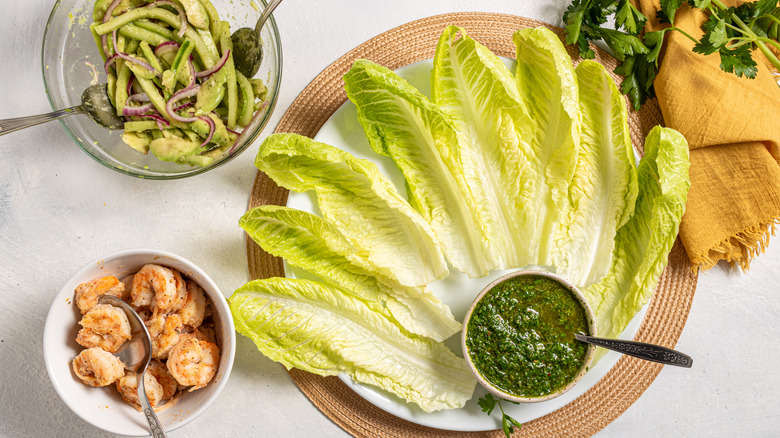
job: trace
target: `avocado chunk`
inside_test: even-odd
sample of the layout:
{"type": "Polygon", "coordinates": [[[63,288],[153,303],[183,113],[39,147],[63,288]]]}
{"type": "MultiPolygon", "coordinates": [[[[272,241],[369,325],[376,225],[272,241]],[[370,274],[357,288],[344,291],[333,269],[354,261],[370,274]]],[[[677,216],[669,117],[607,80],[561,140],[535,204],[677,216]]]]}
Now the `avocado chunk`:
{"type": "Polygon", "coordinates": [[[146,135],[135,132],[126,132],[121,135],[122,141],[132,148],[144,154],[148,153],[150,146],[150,139],[146,135]]]}
{"type": "Polygon", "coordinates": [[[188,139],[174,137],[168,138],[162,138],[151,140],[149,147],[151,152],[159,159],[163,161],[182,162],[186,156],[196,154],[201,150],[199,142],[194,142],[188,139]]]}

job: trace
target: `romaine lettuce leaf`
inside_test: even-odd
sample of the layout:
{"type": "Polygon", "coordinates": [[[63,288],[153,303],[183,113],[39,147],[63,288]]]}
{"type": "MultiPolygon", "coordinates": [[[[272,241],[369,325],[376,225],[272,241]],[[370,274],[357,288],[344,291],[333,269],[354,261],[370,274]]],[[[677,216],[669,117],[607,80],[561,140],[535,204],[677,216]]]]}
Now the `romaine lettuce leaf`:
{"type": "Polygon", "coordinates": [[[291,265],[308,271],[334,287],[339,288],[365,302],[372,310],[398,322],[400,326],[418,335],[427,336],[439,341],[449,338],[460,330],[461,324],[455,320],[449,309],[426,287],[405,287],[393,279],[379,274],[363,254],[349,242],[332,222],[310,213],[282,206],[266,205],[250,209],[239,221],[240,225],[254,241],[270,254],[283,258],[291,265]]]}
{"type": "Polygon", "coordinates": [[[529,207],[533,202],[532,196],[537,190],[539,170],[531,165],[535,154],[528,143],[533,135],[534,126],[521,99],[514,77],[504,63],[491,51],[467,35],[464,29],[451,25],[441,35],[436,51],[432,76],[432,101],[451,116],[459,137],[459,163],[471,197],[475,200],[476,214],[481,224],[481,231],[488,242],[491,256],[502,269],[524,266],[536,262],[538,251],[537,210],[529,207]]]}
{"type": "Polygon", "coordinates": [[[638,169],[638,193],[633,216],[618,230],[610,271],[600,282],[585,289],[584,293],[595,313],[599,337],[615,338],[623,331],[633,317],[649,299],[668,260],[668,255],[676,239],[681,218],[684,212],[690,183],[688,175],[689,163],[687,142],[681,134],[672,129],[655,126],[646,137],[644,148],[645,156],[641,159],[638,169]]]}
{"type": "Polygon", "coordinates": [[[430,224],[443,246],[445,254],[452,265],[471,277],[482,277],[497,265],[488,252],[487,240],[476,212],[475,200],[469,196],[468,183],[464,177],[460,162],[468,157],[461,157],[457,132],[450,118],[415,88],[391,70],[366,60],[357,60],[350,71],[344,76],[345,89],[349,98],[357,107],[358,119],[374,151],[391,158],[405,178],[410,202],[430,224]]]}
{"type": "Polygon", "coordinates": [[[368,254],[368,260],[385,275],[395,278],[402,284],[408,286],[420,286],[445,277],[448,272],[445,259],[429,225],[397,191],[391,182],[370,161],[357,158],[332,146],[295,134],[275,134],[268,137],[260,146],[254,164],[281,186],[296,192],[315,191],[318,205],[324,217],[332,221],[353,245],[368,254]]]}
{"type": "Polygon", "coordinates": [[[538,212],[538,219],[535,233],[540,238],[537,265],[554,266],[552,255],[555,247],[555,236],[563,213],[568,210],[568,195],[569,185],[574,175],[579,149],[580,138],[579,119],[579,97],[578,86],[571,59],[561,41],[555,33],[544,27],[520,29],[513,34],[517,57],[516,79],[521,98],[535,125],[530,143],[535,155],[534,164],[539,181],[536,193],[530,197],[532,203],[526,207],[538,212]]]}
{"type": "Polygon", "coordinates": [[[632,216],[637,193],[637,171],[628,126],[627,111],[624,98],[606,70],[600,63],[590,60],[583,60],[575,70],[579,88],[580,128],[580,145],[575,172],[569,187],[569,202],[556,233],[552,259],[557,272],[582,288],[599,281],[609,271],[617,229],[632,216]]]}
{"type": "Polygon", "coordinates": [[[345,373],[358,382],[379,387],[417,405],[426,412],[463,407],[472,396],[476,382],[464,360],[457,356],[442,343],[405,332],[361,301],[323,284],[300,279],[270,278],[250,282],[235,291],[229,300],[237,331],[253,340],[263,354],[289,368],[296,368],[323,376],[330,376],[345,373]]]}

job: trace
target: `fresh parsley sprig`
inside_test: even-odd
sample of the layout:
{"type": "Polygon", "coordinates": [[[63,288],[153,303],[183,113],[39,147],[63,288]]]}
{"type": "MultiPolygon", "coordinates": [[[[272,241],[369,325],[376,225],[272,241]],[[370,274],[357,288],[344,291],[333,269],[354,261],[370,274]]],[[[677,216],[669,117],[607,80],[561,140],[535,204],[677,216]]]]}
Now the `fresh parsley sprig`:
{"type": "MultiPolygon", "coordinates": [[[[490,415],[496,406],[498,406],[502,414],[502,427],[506,437],[509,438],[514,431],[515,425],[519,430],[522,426],[522,424],[510,416],[506,414],[501,405],[502,400],[494,398],[492,394],[488,393],[483,397],[478,399],[478,403],[484,413],[490,415]]],[[[503,400],[517,405],[518,403],[506,400],[503,400]]]]}
{"type": "Polygon", "coordinates": [[[719,0],[687,0],[688,4],[705,12],[709,17],[702,27],[703,35],[699,40],[673,25],[676,13],[686,0],[660,0],[661,8],[657,15],[661,22],[673,24],[669,27],[651,32],[645,32],[646,17],[627,0],[574,0],[563,15],[566,34],[566,42],[577,46],[581,57],[587,59],[595,56],[588,42],[602,40],[610,48],[619,63],[614,72],[624,77],[620,90],[628,96],[634,108],[638,110],[645,101],[654,96],[653,82],[658,71],[658,59],[665,34],[672,31],[679,32],[696,43],[692,51],[706,55],[718,53],[720,57],[720,69],[740,77],[755,78],[757,72],[756,63],[752,56],[752,49],[758,49],[780,71],[780,61],[770,48],[780,51],[780,10],[777,0],[760,0],[742,4],[737,7],[728,7],[719,0]],[[610,18],[614,18],[614,29],[605,26],[610,18]]]}

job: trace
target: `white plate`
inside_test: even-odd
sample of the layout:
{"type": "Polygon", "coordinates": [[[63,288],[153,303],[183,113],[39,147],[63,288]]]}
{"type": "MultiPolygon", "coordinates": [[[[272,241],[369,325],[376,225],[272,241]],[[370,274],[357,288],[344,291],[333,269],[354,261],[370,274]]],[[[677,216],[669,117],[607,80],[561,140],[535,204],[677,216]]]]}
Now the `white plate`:
{"type": "MultiPolygon", "coordinates": [[[[501,417],[498,408],[489,416],[482,412],[476,401],[488,392],[478,385],[473,398],[461,409],[426,413],[413,404],[407,402],[379,388],[356,383],[348,376],[342,374],[341,379],[358,394],[374,405],[396,416],[417,424],[446,430],[471,431],[501,429],[501,417]]],[[[332,115],[315,136],[315,140],[335,146],[358,157],[367,159],[377,164],[379,168],[395,185],[399,193],[405,196],[406,192],[403,176],[389,158],[376,154],[371,148],[358,121],[355,105],[348,101],[332,115]]],[[[572,401],[592,387],[611,369],[620,357],[618,353],[608,352],[590,370],[574,388],[559,397],[545,402],[519,404],[503,403],[502,407],[511,416],[521,422],[527,422],[553,412],[572,401]]],[[[429,285],[438,298],[450,307],[456,319],[462,321],[469,306],[478,293],[492,281],[508,271],[494,271],[484,278],[472,279],[450,267],[450,276],[429,285]]],[[[426,60],[397,69],[398,74],[426,95],[430,97],[430,73],[433,65],[432,60],[426,60]]],[[[314,195],[310,193],[299,193],[291,192],[286,206],[319,214],[314,195]]],[[[620,338],[633,339],[646,312],[646,305],[633,319],[620,338]]],[[[462,357],[459,334],[445,342],[457,354],[462,357]]],[[[288,277],[295,277],[295,270],[285,263],[285,272],[288,277]]],[[[514,60],[503,59],[510,69],[514,69],[514,60]]]]}

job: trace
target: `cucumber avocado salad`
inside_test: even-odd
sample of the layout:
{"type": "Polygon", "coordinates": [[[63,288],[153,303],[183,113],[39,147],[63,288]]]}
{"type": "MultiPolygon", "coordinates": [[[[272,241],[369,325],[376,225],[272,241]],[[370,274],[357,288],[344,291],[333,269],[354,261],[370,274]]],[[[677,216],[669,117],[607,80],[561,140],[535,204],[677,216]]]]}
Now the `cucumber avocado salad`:
{"type": "Polygon", "coordinates": [[[104,62],[109,99],[119,115],[126,119],[122,141],[143,154],[151,153],[161,160],[201,166],[207,165],[223,154],[232,150],[241,131],[250,123],[255,112],[266,105],[267,89],[262,80],[246,77],[234,68],[230,26],[226,21],[222,21],[210,0],[97,0],[94,5],[91,31],[104,62]]]}

